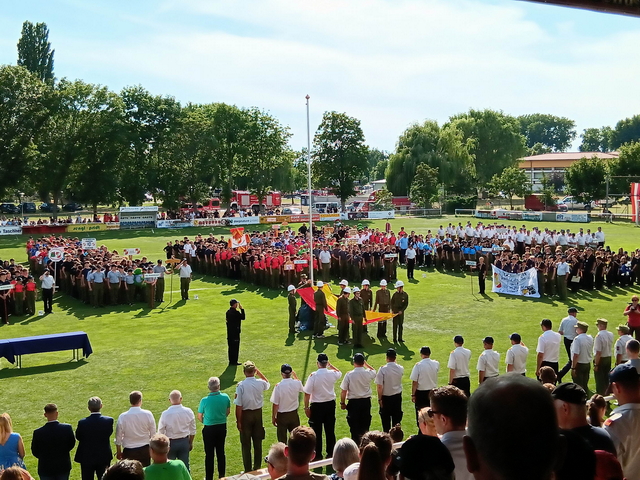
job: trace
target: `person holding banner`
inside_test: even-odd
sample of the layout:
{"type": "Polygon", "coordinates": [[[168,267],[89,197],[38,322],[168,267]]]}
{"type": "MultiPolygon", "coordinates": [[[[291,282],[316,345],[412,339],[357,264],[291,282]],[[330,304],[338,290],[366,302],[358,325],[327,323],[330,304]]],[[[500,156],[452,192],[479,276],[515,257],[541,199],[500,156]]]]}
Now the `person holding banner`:
{"type": "Polygon", "coordinates": [[[349,287],[345,287],[342,291],[342,295],[337,299],[335,312],[338,319],[338,345],[350,344],[349,337],[349,295],[351,294],[351,290],[349,287]]]}
{"type": "MultiPolygon", "coordinates": [[[[390,292],[387,288],[387,281],[383,279],[380,283],[380,289],[376,292],[374,305],[373,307],[373,311],[376,311],[376,307],[380,313],[389,313],[390,311],[391,297],[390,292]]],[[[377,337],[379,338],[386,337],[387,327],[387,321],[378,321],[377,337]]]]}
{"type": "MultiPolygon", "coordinates": [[[[325,310],[327,306],[326,297],[322,289],[324,285],[322,281],[317,281],[317,289],[314,293],[315,312],[314,317],[314,333],[313,337],[317,339],[324,338],[323,334],[326,324],[325,310]]],[[[306,282],[306,275],[305,280],[306,282]]]]}
{"type": "Polygon", "coordinates": [[[396,314],[393,318],[393,339],[394,343],[400,342],[403,343],[403,330],[404,314],[409,302],[408,294],[404,290],[404,283],[401,281],[397,281],[395,285],[396,290],[391,299],[391,309],[392,313],[396,314]]]}

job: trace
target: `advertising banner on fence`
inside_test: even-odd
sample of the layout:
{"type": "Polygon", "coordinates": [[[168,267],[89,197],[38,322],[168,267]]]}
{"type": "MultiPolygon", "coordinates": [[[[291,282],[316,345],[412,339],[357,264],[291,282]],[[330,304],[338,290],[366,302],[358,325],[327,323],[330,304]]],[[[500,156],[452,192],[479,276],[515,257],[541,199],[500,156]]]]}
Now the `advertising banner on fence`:
{"type": "Polygon", "coordinates": [[[226,220],[227,219],[214,218],[210,219],[206,218],[208,219],[194,219],[193,221],[193,225],[196,226],[219,226],[226,225],[228,224],[226,220]]]}
{"type": "Polygon", "coordinates": [[[175,220],[158,220],[156,223],[157,228],[187,228],[193,226],[192,220],[183,220],[177,219],[175,220]]]}
{"type": "Polygon", "coordinates": [[[120,227],[120,223],[118,222],[107,222],[105,223],[107,231],[108,230],[118,230],[120,227]]]}
{"type": "Polygon", "coordinates": [[[253,225],[260,224],[260,217],[256,216],[251,216],[247,217],[233,217],[227,218],[229,225],[235,226],[240,225],[253,225]]]}
{"type": "Polygon", "coordinates": [[[342,219],[340,213],[321,213],[323,214],[319,214],[319,221],[334,221],[342,219]]]}
{"type": "Polygon", "coordinates": [[[103,231],[107,231],[107,225],[100,223],[89,223],[85,224],[71,224],[67,225],[67,232],[70,233],[76,232],[79,233],[86,232],[103,231]]]}
{"type": "Polygon", "coordinates": [[[263,224],[280,224],[284,222],[288,223],[291,222],[291,216],[289,215],[266,215],[260,217],[260,223],[263,224]]]}
{"type": "Polygon", "coordinates": [[[556,221],[561,222],[567,222],[588,223],[589,221],[589,216],[587,213],[575,214],[562,213],[558,213],[556,216],[556,221]]]}
{"type": "Polygon", "coordinates": [[[22,234],[22,227],[20,226],[0,226],[0,235],[18,235],[22,234]]]}
{"type": "MultiPolygon", "coordinates": [[[[304,214],[302,215],[290,215],[290,223],[305,223],[309,221],[309,216],[308,214],[304,214]]],[[[314,214],[313,213],[312,218],[314,222],[320,221],[320,214],[314,214]]]]}
{"type": "Polygon", "coordinates": [[[632,220],[634,222],[638,222],[638,217],[640,214],[640,183],[631,183],[631,193],[630,198],[631,202],[632,220]]]}
{"type": "Polygon", "coordinates": [[[525,272],[519,273],[508,273],[492,265],[493,281],[492,292],[534,298],[540,298],[540,294],[538,289],[537,272],[535,268],[531,268],[525,272]]]}
{"type": "Polygon", "coordinates": [[[371,219],[386,219],[395,218],[395,213],[394,209],[389,211],[371,211],[367,212],[368,214],[368,218],[371,219]]]}

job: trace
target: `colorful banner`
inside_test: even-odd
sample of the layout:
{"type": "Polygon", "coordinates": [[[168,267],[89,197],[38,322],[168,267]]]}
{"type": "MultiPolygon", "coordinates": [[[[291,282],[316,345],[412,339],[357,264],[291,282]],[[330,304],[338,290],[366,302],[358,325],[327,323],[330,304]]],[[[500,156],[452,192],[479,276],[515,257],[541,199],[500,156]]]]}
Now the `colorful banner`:
{"type": "Polygon", "coordinates": [[[107,225],[100,223],[89,223],[85,224],[71,224],[67,225],[67,233],[80,232],[84,232],[103,231],[107,230],[107,225]]]}
{"type": "Polygon", "coordinates": [[[251,225],[260,224],[260,217],[256,216],[250,216],[248,217],[231,217],[224,219],[229,222],[229,225],[251,225]]]}
{"type": "Polygon", "coordinates": [[[22,233],[22,227],[20,226],[0,226],[0,235],[21,235],[22,233]]]}
{"type": "Polygon", "coordinates": [[[386,219],[395,218],[395,213],[394,209],[389,211],[371,211],[367,212],[367,217],[370,219],[386,219]]]}
{"type": "Polygon", "coordinates": [[[116,230],[120,229],[120,223],[118,222],[107,222],[105,223],[107,231],[108,230],[116,230]]]}
{"type": "Polygon", "coordinates": [[[521,273],[508,273],[492,264],[493,281],[492,292],[534,298],[540,298],[540,294],[538,289],[537,270],[533,268],[521,273]]]}
{"type": "MultiPolygon", "coordinates": [[[[309,215],[307,214],[301,214],[299,215],[290,215],[290,219],[289,222],[292,223],[308,223],[309,219],[309,215]]],[[[320,214],[314,214],[313,213],[312,218],[314,222],[320,221],[320,214]]]]}
{"type": "Polygon", "coordinates": [[[634,222],[638,222],[640,219],[637,217],[640,216],[640,183],[632,183],[631,185],[630,204],[631,202],[632,220],[634,222]]]}
{"type": "Polygon", "coordinates": [[[157,220],[156,227],[160,229],[167,228],[187,228],[193,226],[192,220],[184,220],[176,219],[174,220],[157,220]]]}
{"type": "Polygon", "coordinates": [[[292,220],[290,215],[264,215],[259,217],[259,222],[262,224],[280,224],[284,222],[288,223],[292,220]]]}
{"type": "Polygon", "coordinates": [[[193,225],[196,226],[218,226],[225,225],[228,223],[222,223],[227,221],[224,219],[218,218],[214,218],[210,219],[208,218],[206,219],[194,219],[193,221],[193,225]]]}
{"type": "Polygon", "coordinates": [[[244,234],[244,228],[242,227],[230,229],[231,237],[228,242],[229,248],[237,249],[238,253],[243,253],[247,251],[250,240],[249,235],[244,234]]]}
{"type": "Polygon", "coordinates": [[[576,214],[574,213],[571,214],[567,213],[557,213],[556,216],[556,221],[561,222],[568,222],[587,223],[590,221],[589,214],[585,213],[576,214]]]}

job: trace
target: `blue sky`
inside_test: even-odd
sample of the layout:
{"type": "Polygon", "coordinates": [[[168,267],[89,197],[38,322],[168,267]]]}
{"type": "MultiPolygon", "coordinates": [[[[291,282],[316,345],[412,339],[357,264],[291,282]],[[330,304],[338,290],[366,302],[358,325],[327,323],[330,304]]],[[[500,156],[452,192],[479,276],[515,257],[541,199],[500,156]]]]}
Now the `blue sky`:
{"type": "Polygon", "coordinates": [[[515,115],[540,112],[566,116],[575,120],[580,133],[584,128],[615,124],[618,120],[640,112],[640,96],[636,93],[640,70],[640,19],[506,0],[139,0],[121,1],[53,0],[5,2],[0,20],[0,65],[16,62],[16,46],[23,20],[46,22],[51,30],[50,39],[55,49],[55,76],[73,78],[106,85],[116,91],[127,85],[141,84],[153,93],[171,95],[184,103],[224,102],[244,106],[257,106],[271,112],[292,129],[292,147],[306,146],[305,94],[310,94],[312,133],[325,110],[341,111],[361,119],[368,145],[392,151],[399,135],[409,124],[431,118],[445,123],[449,116],[472,109],[493,108],[515,115]]]}

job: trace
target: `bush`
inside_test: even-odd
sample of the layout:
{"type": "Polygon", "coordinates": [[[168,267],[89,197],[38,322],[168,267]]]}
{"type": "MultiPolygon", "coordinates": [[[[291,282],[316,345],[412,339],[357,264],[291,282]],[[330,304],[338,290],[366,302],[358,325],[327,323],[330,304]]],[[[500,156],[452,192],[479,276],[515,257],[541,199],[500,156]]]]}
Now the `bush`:
{"type": "Polygon", "coordinates": [[[445,207],[444,209],[447,214],[454,214],[456,209],[476,209],[477,199],[478,199],[476,195],[470,196],[456,196],[448,197],[445,202],[445,207]]]}

